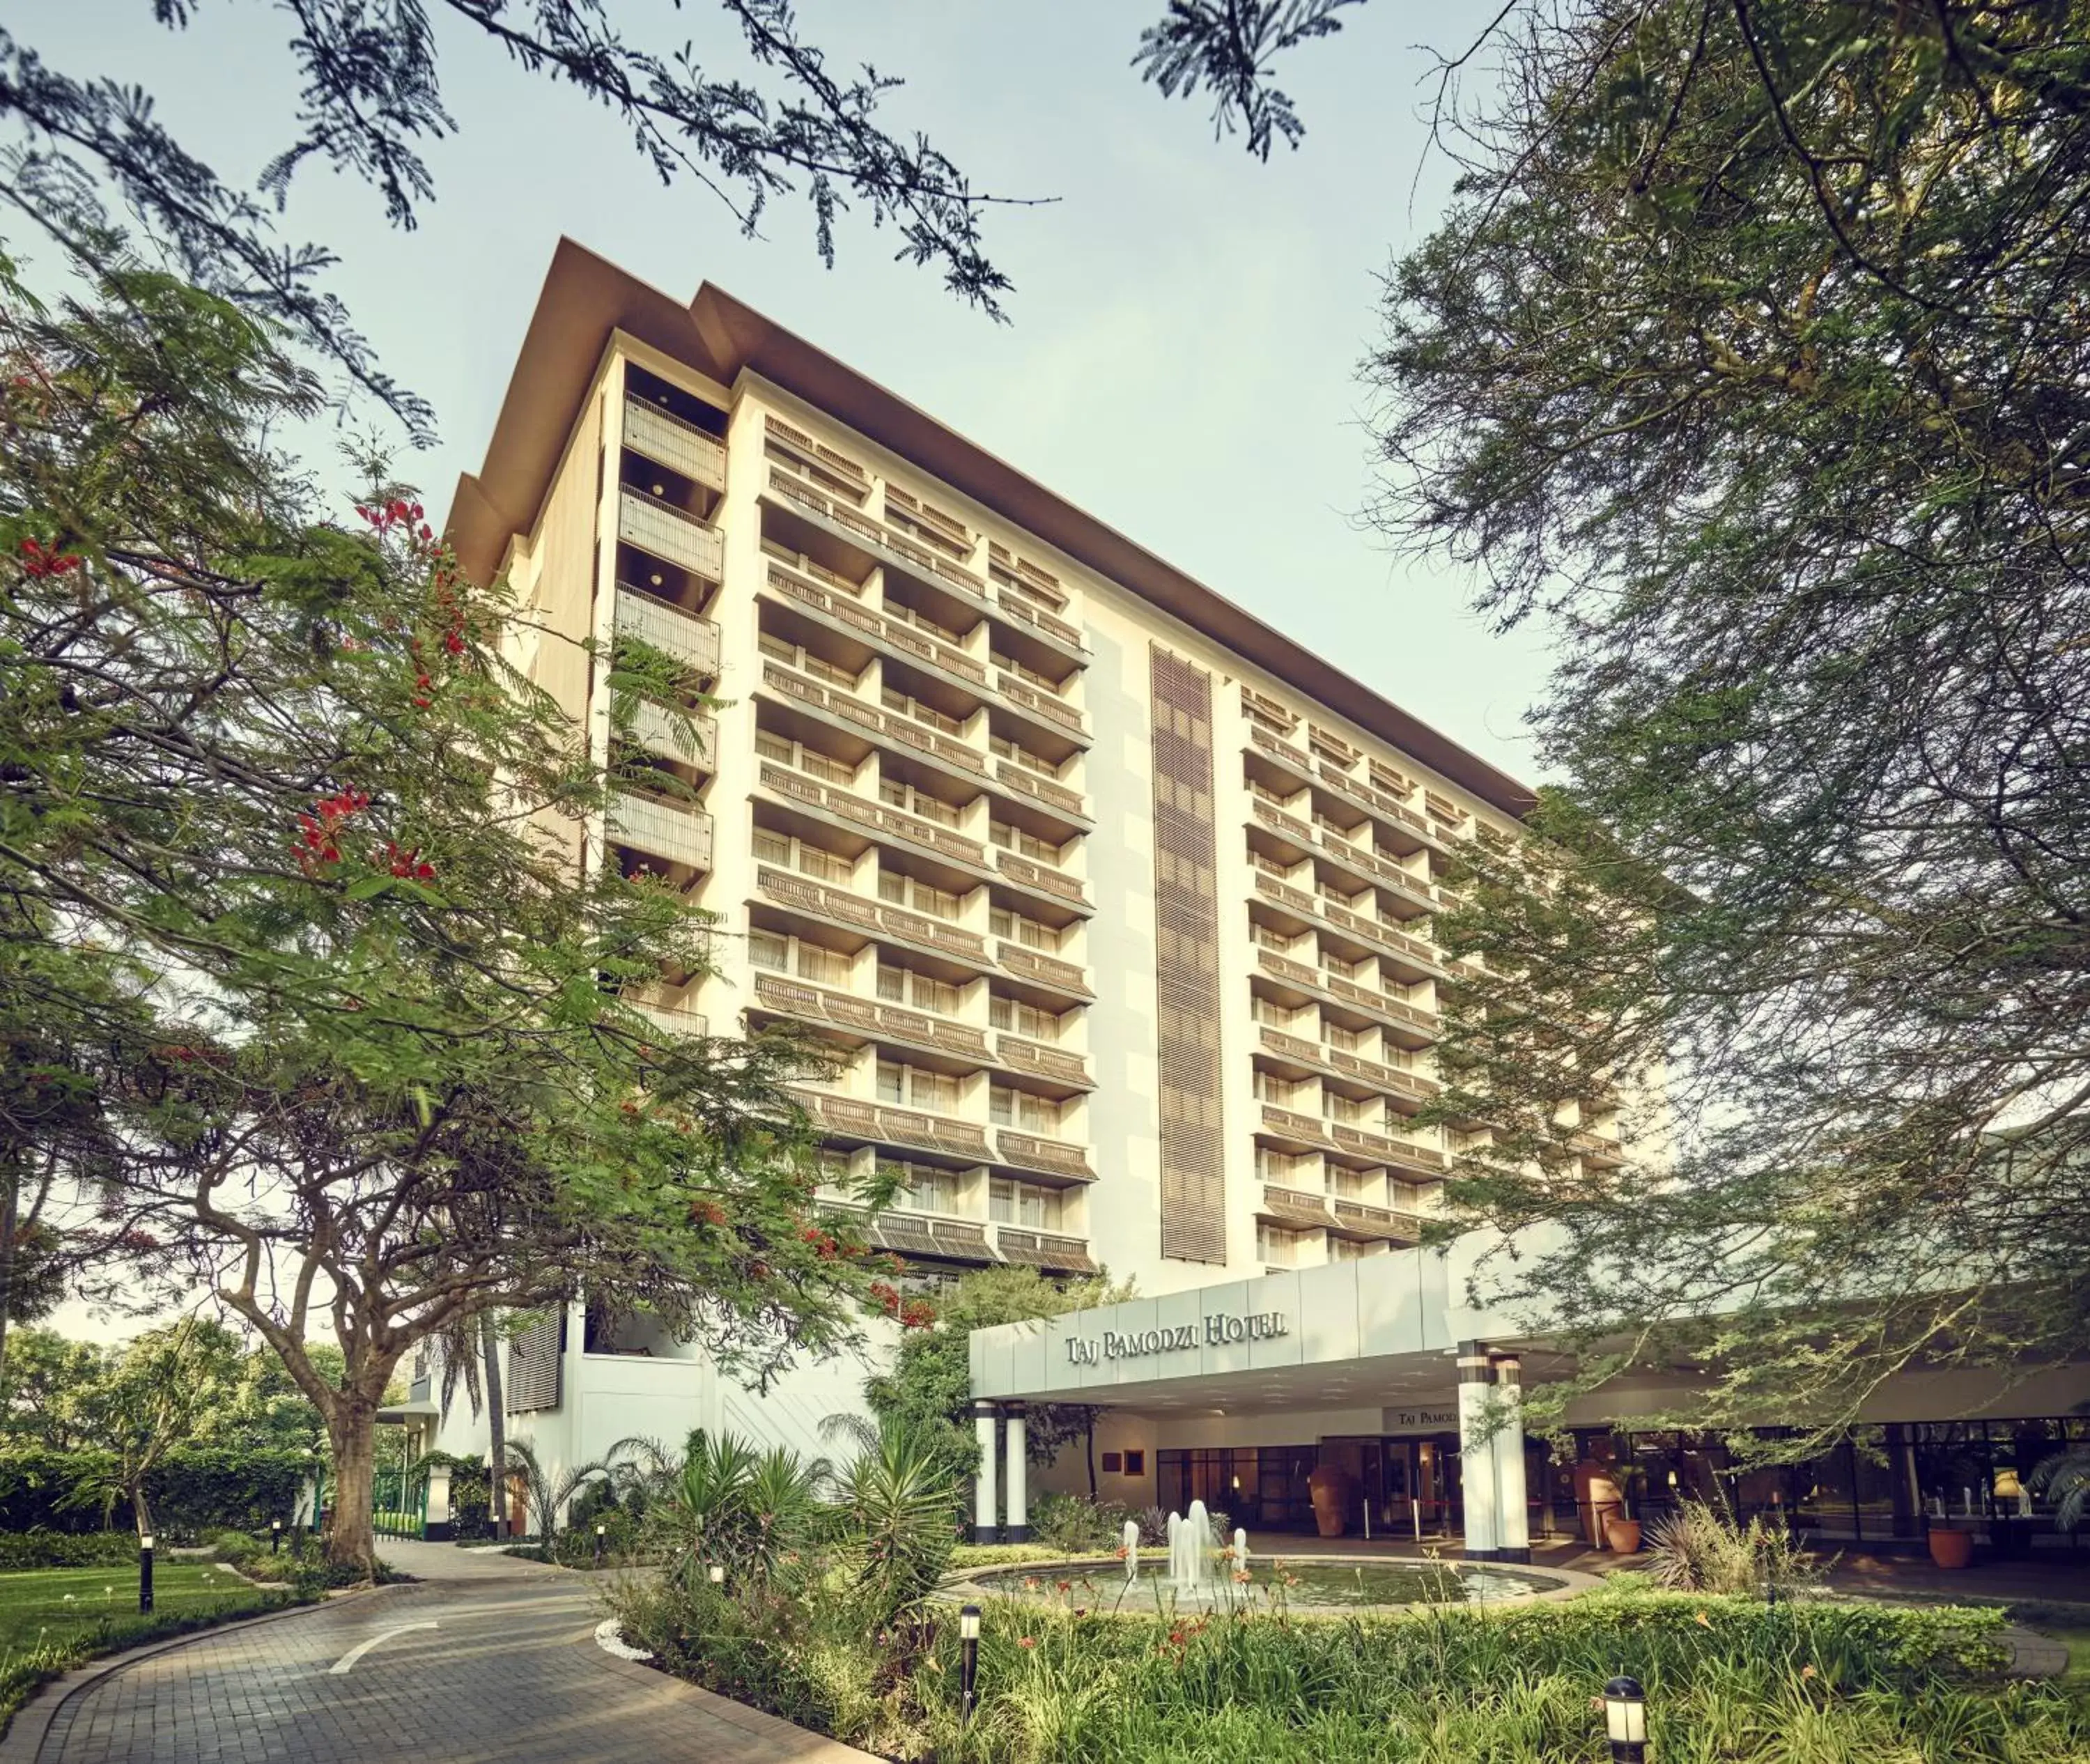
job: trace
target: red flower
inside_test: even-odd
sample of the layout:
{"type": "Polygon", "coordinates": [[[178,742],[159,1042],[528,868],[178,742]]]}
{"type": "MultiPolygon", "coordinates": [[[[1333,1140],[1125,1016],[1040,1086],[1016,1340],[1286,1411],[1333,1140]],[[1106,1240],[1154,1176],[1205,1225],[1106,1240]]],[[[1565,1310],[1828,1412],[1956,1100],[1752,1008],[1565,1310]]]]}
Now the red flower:
{"type": "Polygon", "coordinates": [[[83,560],[78,554],[54,553],[47,549],[37,540],[32,537],[23,539],[19,546],[24,570],[32,577],[42,578],[63,574],[82,566],[83,560]]]}
{"type": "Polygon", "coordinates": [[[1035,1638],[1030,1637],[1019,1637],[1017,1644],[1019,1647],[1026,1650],[1033,1649],[1035,1646],[1035,1638]]]}

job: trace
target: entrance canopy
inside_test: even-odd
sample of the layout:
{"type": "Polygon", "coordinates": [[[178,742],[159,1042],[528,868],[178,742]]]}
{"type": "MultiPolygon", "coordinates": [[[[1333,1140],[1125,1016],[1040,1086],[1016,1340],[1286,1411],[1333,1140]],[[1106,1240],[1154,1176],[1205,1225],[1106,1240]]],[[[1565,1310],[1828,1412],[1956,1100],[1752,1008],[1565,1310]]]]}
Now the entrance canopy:
{"type": "MultiPolygon", "coordinates": [[[[1413,1249],[1317,1267],[1297,1269],[974,1332],[970,1338],[971,1390],[978,1400],[1072,1402],[1157,1412],[1224,1408],[1228,1413],[1387,1405],[1441,1408],[1454,1392],[1457,1343],[1483,1336],[1499,1349],[1527,1349],[1505,1320],[1473,1311],[1454,1300],[1464,1283],[1447,1253],[1413,1249]]],[[[1542,1349],[1526,1362],[1540,1374],[1550,1357],[1542,1349]]]]}

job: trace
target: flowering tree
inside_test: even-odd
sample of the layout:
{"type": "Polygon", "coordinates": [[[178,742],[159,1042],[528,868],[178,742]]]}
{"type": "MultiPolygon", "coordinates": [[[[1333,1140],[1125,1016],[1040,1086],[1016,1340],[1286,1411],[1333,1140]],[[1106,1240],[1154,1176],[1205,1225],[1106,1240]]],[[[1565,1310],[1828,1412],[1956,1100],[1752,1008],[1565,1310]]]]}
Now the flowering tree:
{"type": "MultiPolygon", "coordinates": [[[[0,473],[0,744],[11,772],[0,820],[0,1017],[40,1043],[78,1107],[52,1123],[1,1121],[25,1163],[52,1168],[80,1204],[67,1217],[73,1254],[113,1284],[144,1273],[191,1293],[198,1282],[267,1340],[327,1424],[338,1486],[333,1558],[368,1568],[372,1426],[389,1379],[412,1348],[498,1308],[643,1304],[751,1379],[852,1336],[875,1270],[859,1232],[817,1214],[802,1116],[782,1086],[813,1068],[797,1043],[669,1035],[622,1000],[625,985],[706,969],[706,926],[679,893],[578,854],[613,777],[552,701],[501,659],[518,615],[503,592],[467,581],[407,494],[380,490],[343,524],[264,443],[269,425],[311,412],[319,396],[269,330],[231,304],[152,272],[121,269],[95,298],[45,313],[11,284],[0,303],[6,444],[0,473]],[[342,1358],[332,1375],[307,1334],[330,1334],[342,1358]]],[[[670,659],[635,645],[611,657],[613,683],[675,678],[670,659]]]]}

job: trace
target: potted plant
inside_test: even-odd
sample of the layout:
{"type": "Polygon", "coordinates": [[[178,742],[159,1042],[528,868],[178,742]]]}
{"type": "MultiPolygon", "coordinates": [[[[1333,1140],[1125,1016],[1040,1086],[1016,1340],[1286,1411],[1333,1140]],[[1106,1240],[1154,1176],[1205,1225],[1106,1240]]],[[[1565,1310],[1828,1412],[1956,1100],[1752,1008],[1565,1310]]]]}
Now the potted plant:
{"type": "Polygon", "coordinates": [[[1934,1564],[1942,1569],[1965,1569],[1972,1564],[1974,1538],[1971,1530],[1955,1529],[1949,1519],[1933,1517],[1928,1532],[1929,1553],[1934,1564]]]}

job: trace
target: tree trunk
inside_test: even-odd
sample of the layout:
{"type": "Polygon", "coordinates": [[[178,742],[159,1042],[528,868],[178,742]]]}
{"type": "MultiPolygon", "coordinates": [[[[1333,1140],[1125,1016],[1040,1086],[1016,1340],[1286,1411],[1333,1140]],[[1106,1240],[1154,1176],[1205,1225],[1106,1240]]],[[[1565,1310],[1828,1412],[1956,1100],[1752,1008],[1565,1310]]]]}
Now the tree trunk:
{"type": "Polygon", "coordinates": [[[135,1531],[140,1540],[153,1534],[153,1525],[148,1498],[142,1478],[127,1491],[133,1511],[135,1531]]]}
{"type": "Polygon", "coordinates": [[[14,1276],[17,1261],[20,1201],[20,1172],[11,1162],[0,1174],[0,1372],[4,1372],[8,1323],[14,1301],[14,1276]]]}
{"type": "Polygon", "coordinates": [[[1091,1500],[1095,1500],[1099,1493],[1094,1444],[1095,1433],[1094,1410],[1090,1414],[1085,1432],[1088,1482],[1091,1500]]]}
{"type": "Polygon", "coordinates": [[[497,1338],[492,1313],[483,1312],[479,1319],[480,1345],[484,1362],[484,1384],[489,1420],[489,1517],[496,1541],[504,1541],[507,1536],[508,1499],[505,1469],[505,1397],[497,1338]]]}
{"type": "Polygon", "coordinates": [[[333,1457],[333,1489],[326,1537],[326,1559],[330,1566],[353,1569],[359,1578],[376,1578],[376,1565],[373,1526],[375,1429],[376,1404],[343,1392],[338,1398],[329,1423],[333,1457]]]}

